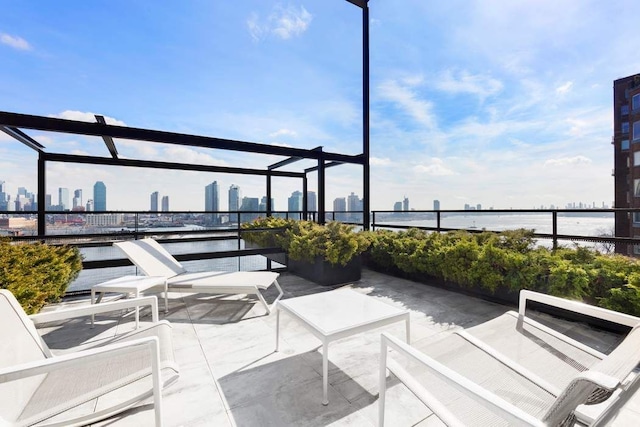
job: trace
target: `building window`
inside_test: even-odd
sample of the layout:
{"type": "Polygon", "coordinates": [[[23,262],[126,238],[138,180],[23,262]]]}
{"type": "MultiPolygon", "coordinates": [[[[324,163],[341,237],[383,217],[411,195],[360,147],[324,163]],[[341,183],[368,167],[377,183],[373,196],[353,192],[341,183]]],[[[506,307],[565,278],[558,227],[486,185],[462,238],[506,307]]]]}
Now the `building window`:
{"type": "Polygon", "coordinates": [[[621,132],[626,134],[629,133],[629,122],[622,122],[621,127],[621,132]]]}
{"type": "Polygon", "coordinates": [[[635,111],[639,110],[640,108],[640,93],[638,94],[633,95],[632,100],[632,110],[635,111]]]}
{"type": "Polygon", "coordinates": [[[634,166],[640,166],[640,151],[637,151],[633,153],[634,155],[634,163],[633,161],[634,166]]]}
{"type": "Polygon", "coordinates": [[[634,196],[636,197],[640,197],[640,179],[634,179],[634,196]]]}
{"type": "Polygon", "coordinates": [[[627,139],[621,141],[621,150],[629,150],[629,140],[627,139]]]}
{"type": "Polygon", "coordinates": [[[629,113],[629,105],[625,105],[621,106],[621,115],[628,115],[629,113]]]}
{"type": "Polygon", "coordinates": [[[640,121],[635,121],[633,124],[633,138],[634,142],[639,141],[640,141],[640,121]]]}
{"type": "Polygon", "coordinates": [[[640,224],[640,212],[633,212],[633,220],[634,226],[639,226],[640,224]]]}

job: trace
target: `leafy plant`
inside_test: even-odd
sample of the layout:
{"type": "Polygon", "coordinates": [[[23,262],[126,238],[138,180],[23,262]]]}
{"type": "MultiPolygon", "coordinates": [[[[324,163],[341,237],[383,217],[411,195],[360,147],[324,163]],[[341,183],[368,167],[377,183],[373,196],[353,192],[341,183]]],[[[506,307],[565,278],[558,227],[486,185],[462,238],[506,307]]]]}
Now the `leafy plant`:
{"type": "Polygon", "coordinates": [[[40,243],[11,243],[6,239],[0,241],[0,288],[11,291],[24,309],[29,314],[37,313],[45,304],[58,301],[64,294],[68,285],[77,277],[82,267],[82,261],[81,256],[77,248],[68,246],[51,246],[40,243]]]}

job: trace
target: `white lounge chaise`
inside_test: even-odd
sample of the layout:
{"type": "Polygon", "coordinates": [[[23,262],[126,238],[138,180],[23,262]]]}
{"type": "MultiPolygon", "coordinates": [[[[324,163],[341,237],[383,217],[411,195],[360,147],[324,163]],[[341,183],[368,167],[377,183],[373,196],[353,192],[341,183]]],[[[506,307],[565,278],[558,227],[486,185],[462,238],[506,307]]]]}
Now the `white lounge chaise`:
{"type": "Polygon", "coordinates": [[[279,273],[273,272],[250,272],[240,271],[236,272],[216,271],[190,273],[164,248],[156,240],[149,238],[117,242],[113,244],[124,252],[131,261],[147,276],[162,276],[167,278],[168,290],[172,291],[219,294],[240,294],[255,295],[264,306],[268,314],[272,311],[260,291],[268,289],[273,283],[280,293],[273,303],[272,307],[282,298],[283,292],[277,280],[279,273]]]}
{"type": "Polygon", "coordinates": [[[11,292],[0,289],[0,318],[2,322],[0,333],[0,425],[31,426],[74,426],[90,424],[117,414],[153,396],[156,426],[162,425],[162,389],[177,380],[179,371],[174,359],[170,323],[158,320],[157,298],[153,296],[61,310],[27,316],[11,292]],[[82,345],[80,349],[67,349],[63,355],[54,354],[38,334],[35,324],[132,308],[146,305],[151,305],[153,324],[104,340],[82,345]]]}
{"type": "Polygon", "coordinates": [[[634,371],[640,362],[640,318],[568,300],[528,291],[521,291],[519,312],[510,312],[464,331],[456,331],[441,338],[419,344],[419,349],[386,334],[382,335],[380,372],[379,425],[385,425],[386,373],[388,369],[446,425],[547,425],[556,426],[575,425],[605,425],[640,387],[639,376],[634,371]],[[632,328],[622,342],[607,355],[583,344],[526,316],[527,301],[534,301],[560,309],[601,319],[632,328]],[[388,348],[396,351],[392,358],[388,356],[388,348]]]}

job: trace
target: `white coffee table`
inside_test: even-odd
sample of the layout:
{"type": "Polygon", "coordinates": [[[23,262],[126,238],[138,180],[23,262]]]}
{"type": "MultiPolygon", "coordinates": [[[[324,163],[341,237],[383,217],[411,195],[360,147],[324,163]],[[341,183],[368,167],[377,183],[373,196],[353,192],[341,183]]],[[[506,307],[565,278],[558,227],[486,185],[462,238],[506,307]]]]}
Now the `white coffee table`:
{"type": "MultiPolygon", "coordinates": [[[[167,297],[167,278],[160,276],[137,276],[129,275],[114,279],[92,286],[91,291],[91,304],[99,303],[106,292],[122,293],[127,296],[131,294],[138,298],[141,293],[153,287],[159,286],[163,286],[165,314],[168,310],[167,297]],[[96,301],[95,293],[100,293],[96,301]]],[[[135,308],[135,315],[136,329],[139,325],[139,307],[135,308]]],[[[94,315],[92,314],[91,325],[93,328],[94,322],[94,315]]]]}
{"type": "Polygon", "coordinates": [[[276,308],[277,321],[276,334],[276,351],[278,351],[279,343],[280,311],[285,312],[296,319],[323,343],[323,405],[328,405],[328,348],[330,342],[396,322],[404,320],[406,324],[406,341],[410,344],[410,315],[408,311],[397,308],[373,298],[349,289],[342,289],[278,301],[276,308]]]}

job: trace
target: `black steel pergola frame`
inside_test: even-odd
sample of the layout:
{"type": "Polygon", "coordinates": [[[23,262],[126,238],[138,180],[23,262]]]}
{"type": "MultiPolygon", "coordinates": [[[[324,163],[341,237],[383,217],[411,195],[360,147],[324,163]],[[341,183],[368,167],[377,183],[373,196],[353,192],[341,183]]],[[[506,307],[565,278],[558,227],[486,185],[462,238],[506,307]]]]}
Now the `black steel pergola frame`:
{"type": "Polygon", "coordinates": [[[45,206],[46,184],[46,162],[61,162],[129,167],[152,168],[266,176],[267,215],[271,215],[271,177],[287,177],[303,179],[303,206],[304,218],[307,219],[307,173],[318,172],[318,223],[325,223],[325,169],[342,164],[355,164],[363,166],[363,229],[370,229],[369,99],[369,19],[368,0],[345,0],[362,9],[363,93],[363,152],[358,155],[348,155],[323,151],[322,147],[311,149],[292,148],[227,139],[113,125],[107,124],[103,116],[97,115],[95,123],[0,111],[0,130],[34,150],[38,153],[37,199],[38,237],[46,237],[45,206]],[[119,158],[114,138],[214,149],[283,156],[288,158],[268,166],[266,170],[235,167],[229,167],[119,158]],[[44,152],[44,146],[22,131],[23,129],[101,137],[112,157],[87,156],[44,152]],[[300,172],[277,171],[276,169],[303,159],[312,159],[317,161],[317,165],[300,172]]]}

